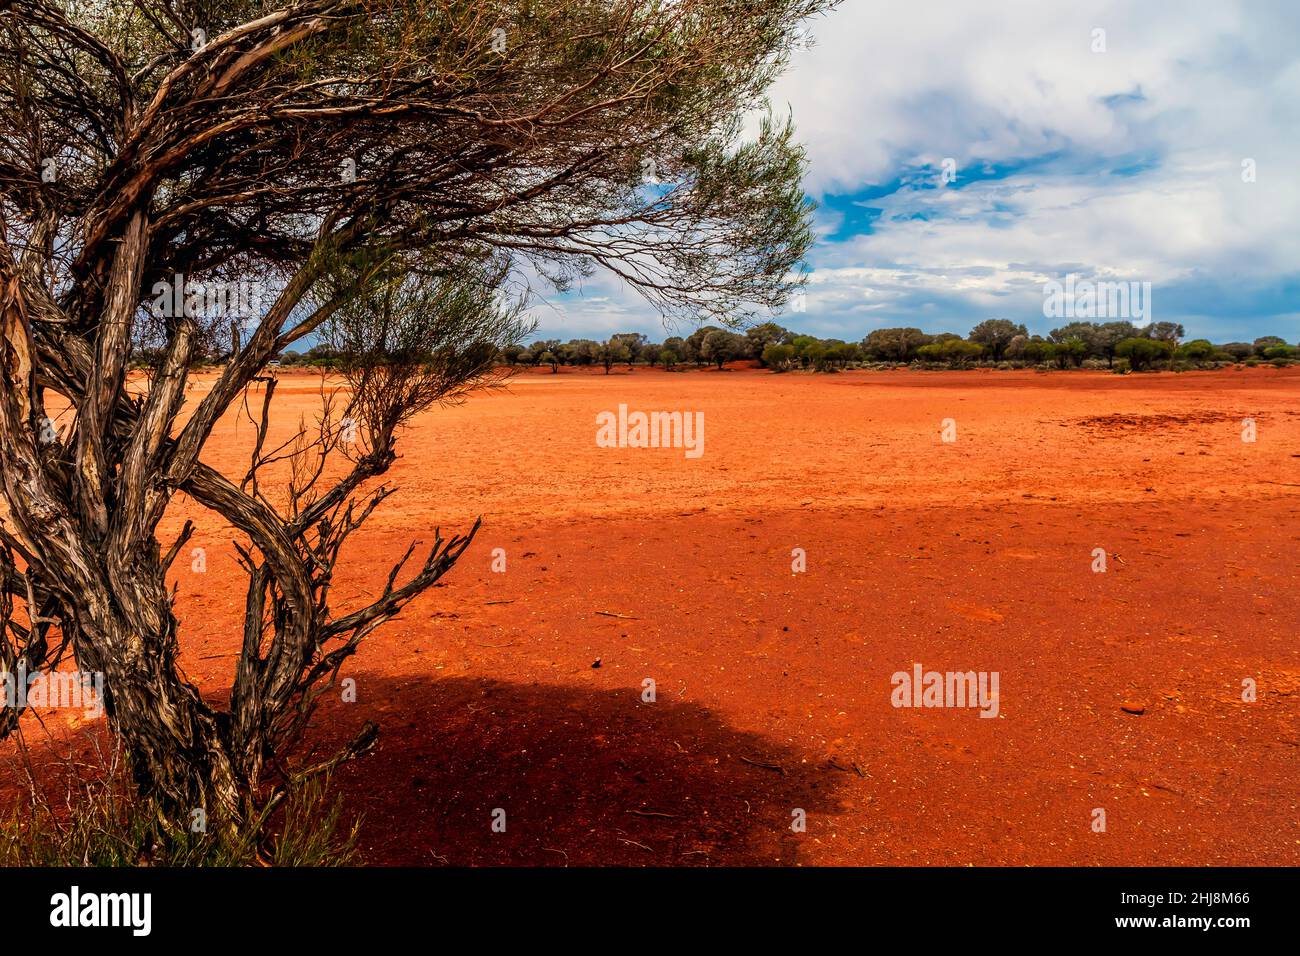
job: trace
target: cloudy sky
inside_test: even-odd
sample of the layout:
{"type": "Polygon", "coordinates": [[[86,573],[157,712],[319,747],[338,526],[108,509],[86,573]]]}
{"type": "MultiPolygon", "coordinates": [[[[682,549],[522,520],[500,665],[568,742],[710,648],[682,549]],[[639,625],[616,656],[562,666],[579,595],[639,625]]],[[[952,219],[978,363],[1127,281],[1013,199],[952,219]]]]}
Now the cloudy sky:
{"type": "MultiPolygon", "coordinates": [[[[1041,333],[1061,323],[1043,317],[1043,283],[1073,273],[1081,278],[1152,282],[1152,319],[1182,322],[1190,337],[1246,341],[1267,333],[1300,340],[1300,3],[1290,0],[1094,3],[847,0],[839,10],[810,26],[813,42],[771,92],[775,108],[790,108],[811,163],[805,189],[819,206],[804,312],[777,318],[789,328],[856,341],[875,328],[900,325],[963,333],[984,318],[1007,317],[1041,333]],[[944,183],[944,160],[955,170],[955,181],[944,183]]],[[[546,294],[534,310],[541,337],[601,337],[628,329],[663,338],[664,323],[637,295],[601,275],[569,295],[546,294]]]]}

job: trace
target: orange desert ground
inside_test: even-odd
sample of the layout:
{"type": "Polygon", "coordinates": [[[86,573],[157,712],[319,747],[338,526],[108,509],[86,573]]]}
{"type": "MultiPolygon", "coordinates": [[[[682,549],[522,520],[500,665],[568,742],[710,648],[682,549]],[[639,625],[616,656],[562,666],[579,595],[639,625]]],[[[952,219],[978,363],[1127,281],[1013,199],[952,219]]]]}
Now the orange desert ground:
{"type": "MultiPolygon", "coordinates": [[[[1300,864],[1300,369],[1244,369],[1178,374],[866,371],[817,376],[746,370],[525,371],[502,389],[420,415],[403,435],[389,480],[399,488],[350,544],[332,594],[339,612],[365,601],[411,541],[484,526],[454,571],[368,640],[342,673],[356,681],[356,703],[331,700],[316,716],[318,748],[340,745],[368,718],[382,726],[378,749],[335,775],[350,811],[362,814],[361,853],[368,863],[569,865],[886,864],[1300,864]],[[618,409],[704,413],[704,454],[692,459],[679,448],[605,448],[596,444],[597,415],[618,409]],[[927,670],[998,673],[996,717],[971,708],[895,708],[891,675],[927,670]],[[495,809],[506,810],[506,832],[492,832],[495,809]]],[[[165,545],[186,517],[195,519],[206,572],[175,563],[184,671],[216,701],[229,690],[245,588],[227,527],[181,498],[163,528],[165,545]]],[[[23,721],[36,755],[87,754],[103,723],[57,713],[23,721]]],[[[286,371],[275,394],[273,440],[320,408],[320,379],[286,371]]],[[[254,426],[232,413],[205,458],[242,476],[254,426]]],[[[13,759],[4,760],[6,793],[23,785],[13,759]]],[[[191,403],[212,381],[195,382],[191,403]]]]}

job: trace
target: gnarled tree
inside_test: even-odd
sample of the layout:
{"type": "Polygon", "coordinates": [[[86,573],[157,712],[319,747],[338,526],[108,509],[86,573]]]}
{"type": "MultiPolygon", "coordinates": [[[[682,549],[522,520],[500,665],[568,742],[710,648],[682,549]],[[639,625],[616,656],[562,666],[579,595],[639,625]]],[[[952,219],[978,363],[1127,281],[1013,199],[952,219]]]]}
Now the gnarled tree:
{"type": "MultiPolygon", "coordinates": [[[[414,572],[395,570],[373,602],[352,610],[331,607],[328,580],[341,543],[389,491],[372,485],[393,460],[395,435],[412,412],[481,382],[513,318],[493,297],[507,276],[541,276],[563,286],[599,267],[617,274],[666,314],[736,321],[782,304],[811,238],[801,183],[803,160],[786,121],[750,121],[797,39],[799,24],[829,0],[306,0],[288,5],[260,0],[0,0],[0,467],[6,509],[0,529],[0,657],[5,666],[48,667],[69,650],[82,670],[104,673],[109,724],[128,749],[141,788],[174,815],[199,806],[235,827],[291,778],[322,766],[289,767],[285,758],[319,694],[360,639],[447,572],[469,539],[439,540],[414,572]],[[228,709],[211,707],[175,668],[179,634],[165,578],[186,536],[164,547],[158,525],[181,491],[245,536],[246,621],[228,709]],[[349,389],[315,434],[282,451],[264,447],[273,388],[263,370],[280,350],[328,337],[342,351],[349,389]],[[241,481],[205,464],[203,450],[219,419],[258,388],[263,402],[252,465],[241,481]],[[206,342],[229,341],[231,352],[210,390],[181,413],[191,372],[206,342]],[[257,473],[282,453],[295,459],[288,496],[269,493],[257,473]],[[319,462],[338,446],[343,418],[361,435],[340,478],[319,462]],[[268,293],[250,318],[211,292],[251,287],[268,293]],[[148,338],[158,359],[142,384],[127,375],[133,344],[148,338]]],[[[364,750],[374,733],[366,728],[339,758],[364,750]]]]}

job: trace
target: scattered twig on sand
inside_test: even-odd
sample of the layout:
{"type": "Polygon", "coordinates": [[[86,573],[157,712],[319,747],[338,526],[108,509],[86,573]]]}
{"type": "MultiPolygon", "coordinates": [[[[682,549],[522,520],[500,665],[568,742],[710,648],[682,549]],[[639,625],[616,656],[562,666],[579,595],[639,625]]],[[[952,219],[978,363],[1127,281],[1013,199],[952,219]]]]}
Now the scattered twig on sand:
{"type": "Polygon", "coordinates": [[[1178,796],[1185,796],[1184,792],[1175,788],[1159,783],[1153,781],[1148,784],[1153,787],[1153,788],[1174,794],[1178,796]]]}
{"type": "Polygon", "coordinates": [[[477,646],[488,648],[501,648],[513,646],[514,641],[501,644],[489,644],[476,642],[477,646]]]}
{"type": "Polygon", "coordinates": [[[738,755],[740,760],[751,765],[765,769],[774,770],[784,775],[785,771],[783,767],[775,764],[767,763],[753,760],[742,755],[738,755]]]}
{"type": "Polygon", "coordinates": [[[638,847],[649,852],[654,852],[652,848],[636,841],[619,837],[619,841],[631,845],[638,847]]]}
{"type": "Polygon", "coordinates": [[[676,818],[680,815],[660,811],[650,810],[631,809],[626,812],[639,816],[650,817],[676,818]]]}
{"type": "Polygon", "coordinates": [[[593,612],[599,615],[622,619],[637,620],[634,616],[613,612],[601,610],[593,612]]]}
{"type": "Polygon", "coordinates": [[[502,605],[515,603],[513,599],[508,600],[496,600],[485,602],[483,606],[502,605]]]}
{"type": "Polygon", "coordinates": [[[835,759],[830,759],[827,764],[832,768],[844,772],[855,773],[860,777],[865,777],[866,775],[861,769],[855,761],[851,763],[851,767],[847,767],[841,766],[835,759]]]}
{"type": "Polygon", "coordinates": [[[565,851],[558,849],[546,847],[542,847],[543,850],[549,852],[558,853],[564,857],[564,864],[567,868],[569,864],[569,856],[565,851]]]}

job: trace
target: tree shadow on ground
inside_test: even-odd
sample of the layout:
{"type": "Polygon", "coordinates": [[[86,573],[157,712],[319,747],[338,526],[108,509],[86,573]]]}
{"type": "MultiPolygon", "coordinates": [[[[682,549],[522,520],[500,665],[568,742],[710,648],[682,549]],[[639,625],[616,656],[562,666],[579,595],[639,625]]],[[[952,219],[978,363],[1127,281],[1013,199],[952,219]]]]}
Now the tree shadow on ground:
{"type": "MultiPolygon", "coordinates": [[[[334,777],[349,812],[364,814],[360,845],[365,863],[404,865],[793,865],[828,814],[839,813],[834,774],[784,745],[731,727],[706,707],[661,696],[655,704],[642,703],[639,688],[607,690],[462,678],[398,681],[386,676],[357,674],[357,684],[367,715],[382,726],[376,751],[341,768],[334,777]],[[795,809],[807,812],[807,833],[792,832],[795,809]],[[505,832],[493,831],[494,810],[504,810],[505,832]]],[[[333,704],[318,714],[319,747],[337,746],[357,723],[358,705],[333,704]]]]}

